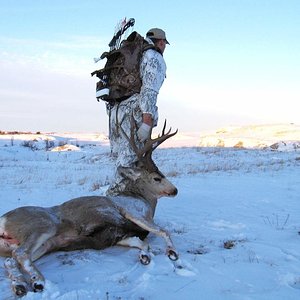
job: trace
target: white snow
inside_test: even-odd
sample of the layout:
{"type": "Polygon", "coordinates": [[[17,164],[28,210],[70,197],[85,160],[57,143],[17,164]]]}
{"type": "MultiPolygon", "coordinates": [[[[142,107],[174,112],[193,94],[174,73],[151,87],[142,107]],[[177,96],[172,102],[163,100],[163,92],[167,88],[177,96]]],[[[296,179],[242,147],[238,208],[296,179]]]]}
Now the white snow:
{"type": "MultiPolygon", "coordinates": [[[[174,264],[166,257],[164,240],[151,234],[147,238],[151,246],[152,262],[146,267],[138,262],[138,250],[117,246],[100,251],[90,250],[67,252],[58,252],[45,256],[35,263],[47,279],[45,291],[41,293],[29,293],[23,299],[29,300],[42,299],[76,300],[97,299],[175,299],[299,299],[300,295],[300,151],[299,147],[269,148],[275,142],[288,144],[287,141],[300,142],[299,135],[281,134],[280,138],[270,133],[280,131],[279,127],[268,128],[268,134],[259,135],[257,130],[239,133],[239,140],[253,148],[199,147],[183,147],[159,148],[154,152],[154,159],[161,170],[180,190],[176,198],[160,198],[154,220],[169,231],[180,256],[180,260],[174,264]],[[269,141],[264,148],[256,149],[257,144],[249,141],[263,141],[269,141]]],[[[104,194],[113,175],[114,166],[109,154],[109,145],[106,137],[98,134],[69,134],[49,133],[41,134],[0,135],[0,215],[16,207],[27,205],[52,206],[78,196],[104,194]],[[72,145],[67,151],[51,151],[57,146],[72,145]]],[[[4,258],[0,258],[0,299],[14,299],[3,266],[4,258]]],[[[193,141],[194,146],[204,141],[199,134],[193,141]]],[[[219,139],[224,139],[224,133],[219,133],[219,139]]],[[[179,146],[191,146],[186,144],[180,142],[179,146]]],[[[235,130],[226,128],[227,133],[235,130]]]]}
{"type": "Polygon", "coordinates": [[[300,148],[300,126],[292,123],[290,124],[255,125],[252,125],[240,127],[228,127],[222,128],[213,133],[205,134],[201,136],[199,146],[208,147],[214,146],[223,147],[250,148],[265,148],[270,147],[273,149],[287,150],[300,148]]]}

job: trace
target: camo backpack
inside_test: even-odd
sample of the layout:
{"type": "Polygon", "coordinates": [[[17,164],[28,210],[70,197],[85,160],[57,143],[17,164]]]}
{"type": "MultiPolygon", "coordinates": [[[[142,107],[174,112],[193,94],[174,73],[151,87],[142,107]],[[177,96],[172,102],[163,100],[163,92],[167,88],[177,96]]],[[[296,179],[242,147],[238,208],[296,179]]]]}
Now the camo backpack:
{"type": "Polygon", "coordinates": [[[106,58],[107,61],[103,69],[97,70],[92,73],[92,76],[96,75],[99,79],[96,85],[96,97],[99,102],[99,99],[113,103],[125,100],[134,94],[140,92],[142,84],[140,73],[140,64],[143,52],[149,49],[157,49],[154,45],[150,44],[138,33],[135,31],[128,36],[128,38],[122,41],[119,48],[106,52],[101,55],[100,59],[106,58]]]}

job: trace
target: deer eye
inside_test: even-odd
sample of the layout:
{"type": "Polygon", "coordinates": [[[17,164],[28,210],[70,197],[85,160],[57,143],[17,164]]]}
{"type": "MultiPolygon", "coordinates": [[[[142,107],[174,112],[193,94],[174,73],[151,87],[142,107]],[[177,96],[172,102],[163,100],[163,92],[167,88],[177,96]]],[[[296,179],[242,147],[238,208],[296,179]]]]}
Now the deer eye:
{"type": "Polygon", "coordinates": [[[154,181],[159,182],[161,182],[161,178],[157,177],[154,177],[154,181]]]}

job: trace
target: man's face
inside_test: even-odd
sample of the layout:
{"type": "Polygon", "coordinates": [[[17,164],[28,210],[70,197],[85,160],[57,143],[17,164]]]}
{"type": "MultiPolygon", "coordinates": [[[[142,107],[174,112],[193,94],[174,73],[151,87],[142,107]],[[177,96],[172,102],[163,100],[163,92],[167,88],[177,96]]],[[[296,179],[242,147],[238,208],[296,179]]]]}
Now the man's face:
{"type": "Polygon", "coordinates": [[[166,46],[166,40],[162,39],[158,41],[157,46],[161,51],[161,53],[164,53],[166,46]]]}

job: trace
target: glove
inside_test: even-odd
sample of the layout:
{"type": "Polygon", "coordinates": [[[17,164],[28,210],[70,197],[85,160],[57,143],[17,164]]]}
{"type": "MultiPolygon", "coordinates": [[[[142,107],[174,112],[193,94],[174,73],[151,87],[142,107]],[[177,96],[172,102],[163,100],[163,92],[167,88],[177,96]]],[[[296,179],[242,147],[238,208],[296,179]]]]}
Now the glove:
{"type": "Polygon", "coordinates": [[[144,142],[151,137],[150,136],[150,135],[152,127],[146,124],[147,123],[142,123],[142,124],[139,129],[138,128],[137,135],[138,139],[142,142],[144,142]]]}

